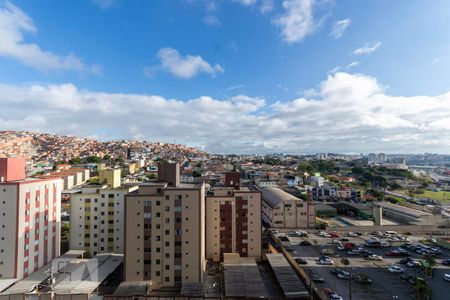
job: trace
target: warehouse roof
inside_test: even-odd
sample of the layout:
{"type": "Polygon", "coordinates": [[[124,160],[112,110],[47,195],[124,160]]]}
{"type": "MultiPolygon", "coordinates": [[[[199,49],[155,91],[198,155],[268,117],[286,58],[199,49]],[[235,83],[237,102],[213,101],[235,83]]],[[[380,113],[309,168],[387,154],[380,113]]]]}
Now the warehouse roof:
{"type": "Polygon", "coordinates": [[[261,188],[262,195],[262,199],[270,206],[273,208],[277,206],[281,203],[285,201],[304,201],[278,188],[274,187],[267,187],[265,188],[261,188]]]}

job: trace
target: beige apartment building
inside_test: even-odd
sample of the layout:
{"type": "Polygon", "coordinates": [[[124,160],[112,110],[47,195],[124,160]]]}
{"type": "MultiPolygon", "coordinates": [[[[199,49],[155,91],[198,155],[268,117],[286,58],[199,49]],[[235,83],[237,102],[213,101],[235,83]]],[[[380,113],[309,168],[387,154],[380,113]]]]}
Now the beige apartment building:
{"type": "Polygon", "coordinates": [[[38,270],[60,254],[60,219],[62,182],[60,178],[37,179],[25,177],[25,160],[20,158],[0,158],[0,279],[21,279],[38,270]]]}
{"type": "Polygon", "coordinates": [[[239,253],[241,257],[254,257],[258,262],[261,258],[261,191],[245,187],[241,187],[232,185],[234,187],[215,188],[212,192],[213,194],[206,197],[206,258],[215,261],[222,261],[224,253],[239,253]]]}
{"type": "Polygon", "coordinates": [[[150,281],[152,289],[164,287],[180,286],[185,283],[197,283],[202,282],[206,264],[205,253],[205,187],[203,183],[197,184],[180,184],[179,164],[167,163],[159,166],[158,171],[158,181],[141,184],[137,190],[128,194],[125,199],[125,248],[124,281],[150,281]]]}
{"type": "MultiPolygon", "coordinates": [[[[92,184],[81,187],[81,193],[72,194],[70,201],[70,220],[71,224],[70,231],[70,249],[77,250],[85,250],[87,254],[93,256],[102,253],[124,253],[124,225],[125,203],[125,195],[137,189],[137,185],[124,185],[114,188],[107,184],[92,184]]],[[[120,178],[120,171],[118,175],[120,178]]]]}
{"type": "Polygon", "coordinates": [[[262,219],[268,226],[276,228],[315,228],[316,210],[316,206],[314,202],[305,201],[294,196],[278,188],[261,188],[262,198],[262,219]]]}

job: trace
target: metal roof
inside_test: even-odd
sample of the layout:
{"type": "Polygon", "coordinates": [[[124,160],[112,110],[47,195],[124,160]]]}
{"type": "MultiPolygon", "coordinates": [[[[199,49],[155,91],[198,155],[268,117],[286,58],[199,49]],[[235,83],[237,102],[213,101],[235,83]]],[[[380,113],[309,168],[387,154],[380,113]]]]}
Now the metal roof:
{"type": "Polygon", "coordinates": [[[426,216],[431,216],[432,214],[427,212],[421,211],[403,206],[398,205],[387,202],[377,202],[376,205],[380,206],[384,209],[392,210],[399,213],[404,214],[411,216],[415,218],[418,218],[426,216]]]}
{"type": "Polygon", "coordinates": [[[74,268],[66,273],[65,274],[64,278],[60,278],[59,282],[54,285],[53,291],[58,294],[92,294],[97,288],[110,274],[116,270],[123,261],[123,255],[119,254],[99,254],[85,262],[80,263],[74,268]]]}
{"type": "Polygon", "coordinates": [[[286,298],[309,298],[309,293],[306,287],[294,271],[292,267],[286,259],[283,254],[278,253],[276,254],[266,254],[268,260],[282,289],[284,294],[286,298]]]}
{"type": "Polygon", "coordinates": [[[240,298],[268,298],[259,270],[256,263],[255,258],[249,257],[241,257],[236,253],[226,253],[224,256],[224,271],[225,293],[225,297],[240,298]]]}
{"type": "MultiPolygon", "coordinates": [[[[40,284],[50,278],[50,274],[53,263],[54,262],[50,262],[50,263],[41,268],[35,272],[34,272],[27,277],[21,280],[17,281],[14,285],[2,292],[2,294],[23,294],[27,293],[31,290],[37,285],[40,284]]],[[[82,256],[85,252],[84,250],[82,251],[74,250],[70,250],[63,255],[55,259],[66,260],[75,259],[82,256]]]]}
{"type": "Polygon", "coordinates": [[[267,204],[273,208],[276,207],[285,201],[304,201],[276,187],[264,187],[266,188],[261,188],[262,198],[267,204]]]}

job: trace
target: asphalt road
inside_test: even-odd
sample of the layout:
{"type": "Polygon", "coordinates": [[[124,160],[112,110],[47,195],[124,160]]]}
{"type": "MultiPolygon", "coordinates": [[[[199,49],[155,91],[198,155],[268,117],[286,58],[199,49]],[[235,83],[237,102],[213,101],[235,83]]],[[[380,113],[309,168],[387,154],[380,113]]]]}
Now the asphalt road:
{"type": "MultiPolygon", "coordinates": [[[[338,267],[346,270],[353,274],[363,274],[368,276],[374,283],[370,285],[361,284],[354,282],[352,284],[352,299],[414,299],[415,291],[414,286],[401,279],[399,275],[390,273],[387,269],[390,265],[397,263],[402,258],[385,256],[386,252],[395,248],[404,242],[397,242],[394,247],[384,248],[369,248],[375,254],[383,256],[383,261],[370,261],[366,260],[360,256],[349,256],[346,251],[339,251],[333,243],[331,238],[324,238],[314,234],[310,234],[308,238],[290,238],[293,242],[292,246],[296,253],[292,253],[293,256],[301,257],[307,260],[308,264],[301,266],[306,270],[318,275],[324,278],[327,282],[315,284],[322,289],[326,287],[334,290],[345,299],[350,299],[350,288],[349,281],[341,280],[331,273],[330,269],[333,267],[338,267]],[[320,250],[324,248],[333,248],[335,252],[334,261],[336,266],[326,266],[318,265],[316,260],[320,254],[320,250]],[[314,245],[310,246],[299,246],[298,242],[307,239],[314,245]],[[340,261],[343,257],[348,258],[351,264],[347,267],[343,266],[340,261]]],[[[450,273],[450,268],[441,265],[442,259],[450,257],[449,251],[444,251],[443,255],[436,260],[438,264],[430,283],[433,292],[432,299],[450,299],[450,283],[443,280],[443,273],[450,273]]],[[[361,237],[349,237],[349,241],[358,245],[363,243],[369,236],[361,237]]],[[[415,252],[409,251],[413,258],[419,259],[419,257],[415,252]]],[[[405,267],[406,272],[414,274],[414,269],[405,267]]],[[[413,241],[418,241],[424,237],[409,237],[413,241]]]]}

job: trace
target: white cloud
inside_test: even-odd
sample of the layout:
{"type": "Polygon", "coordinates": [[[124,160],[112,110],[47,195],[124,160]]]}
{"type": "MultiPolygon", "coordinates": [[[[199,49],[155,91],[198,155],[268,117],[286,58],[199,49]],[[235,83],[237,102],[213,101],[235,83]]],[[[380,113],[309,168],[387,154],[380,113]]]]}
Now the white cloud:
{"type": "Polygon", "coordinates": [[[333,38],[337,39],[341,38],[348,27],[351,23],[351,20],[347,18],[348,19],[337,20],[333,25],[330,34],[333,38]]]}
{"type": "Polygon", "coordinates": [[[327,72],[329,73],[327,74],[333,74],[340,70],[341,68],[341,66],[337,66],[335,67],[327,72]]]}
{"type": "Polygon", "coordinates": [[[117,5],[117,0],[92,0],[92,2],[102,10],[105,10],[113,7],[117,5]]]}
{"type": "Polygon", "coordinates": [[[382,43],[378,41],[378,42],[371,43],[367,43],[362,47],[357,49],[352,52],[353,55],[363,55],[370,54],[374,52],[379,49],[382,43]]]}
{"type": "Polygon", "coordinates": [[[274,1],[272,0],[262,0],[262,2],[260,8],[260,12],[263,14],[267,13],[273,10],[274,5],[274,1]]]}
{"type": "Polygon", "coordinates": [[[220,21],[217,16],[213,15],[207,15],[203,17],[203,19],[204,23],[209,26],[215,26],[220,25],[220,21]]]}
{"type": "Polygon", "coordinates": [[[157,95],[129,94],[118,94],[81,90],[72,84],[44,85],[22,85],[0,84],[0,127],[6,129],[29,130],[85,136],[99,136],[104,139],[138,138],[142,139],[180,142],[199,146],[211,152],[250,152],[254,153],[273,152],[297,153],[330,151],[337,152],[370,152],[375,147],[387,152],[448,152],[450,144],[450,92],[434,96],[419,96],[405,97],[388,95],[377,79],[366,75],[338,72],[329,76],[314,89],[305,92],[302,97],[288,101],[272,103],[262,98],[242,95],[220,99],[206,96],[186,100],[168,99],[157,95]],[[125,124],[116,120],[126,120],[125,124]]]}
{"type": "Polygon", "coordinates": [[[233,0],[233,2],[236,2],[246,6],[251,6],[255,4],[256,4],[257,0],[233,0]]]}
{"type": "Polygon", "coordinates": [[[177,49],[169,48],[162,48],[158,51],[157,55],[160,60],[160,65],[146,70],[147,74],[148,73],[157,69],[161,69],[168,72],[174,76],[185,79],[189,79],[194,77],[200,73],[205,73],[209,74],[214,77],[216,74],[225,72],[224,70],[218,63],[213,66],[198,55],[190,55],[182,56],[177,49]]]}
{"type": "Polygon", "coordinates": [[[6,1],[0,7],[0,56],[12,58],[26,65],[34,68],[40,71],[63,70],[98,73],[100,72],[99,66],[88,66],[78,57],[71,53],[66,56],[60,56],[51,52],[42,50],[37,44],[24,42],[24,33],[36,34],[37,30],[31,18],[24,13],[21,9],[6,1]]]}
{"type": "Polygon", "coordinates": [[[357,66],[360,65],[360,62],[356,61],[354,61],[350,63],[346,66],[346,69],[349,69],[357,66]]]}
{"type": "Polygon", "coordinates": [[[275,24],[281,28],[281,34],[284,40],[289,43],[293,43],[300,42],[308,35],[312,33],[315,29],[314,19],[313,12],[314,0],[285,0],[281,3],[284,9],[284,13],[275,19],[275,24]]]}

